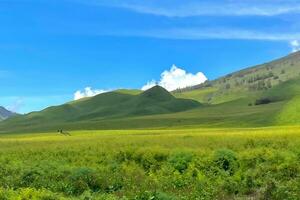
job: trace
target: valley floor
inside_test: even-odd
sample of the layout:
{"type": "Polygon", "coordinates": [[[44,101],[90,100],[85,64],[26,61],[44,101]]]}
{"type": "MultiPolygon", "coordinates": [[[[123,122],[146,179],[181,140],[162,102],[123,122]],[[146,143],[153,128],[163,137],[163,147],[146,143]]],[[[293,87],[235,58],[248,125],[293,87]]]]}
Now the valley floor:
{"type": "Polygon", "coordinates": [[[273,127],[271,128],[217,129],[156,130],[93,131],[78,131],[70,132],[71,136],[56,133],[3,135],[0,138],[0,199],[103,199],[164,200],[223,199],[300,199],[300,127],[273,127]]]}

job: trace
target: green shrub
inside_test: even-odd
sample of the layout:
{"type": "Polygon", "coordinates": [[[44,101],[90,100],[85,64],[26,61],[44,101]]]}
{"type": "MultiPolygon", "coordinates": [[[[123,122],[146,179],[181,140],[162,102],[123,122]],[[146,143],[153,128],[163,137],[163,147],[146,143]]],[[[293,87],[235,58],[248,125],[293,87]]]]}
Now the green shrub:
{"type": "Polygon", "coordinates": [[[181,173],[183,173],[188,167],[193,158],[193,154],[189,152],[178,152],[171,154],[168,161],[175,169],[181,173]]]}
{"type": "Polygon", "coordinates": [[[236,154],[232,150],[226,149],[222,149],[214,152],[213,159],[217,166],[221,169],[232,174],[234,173],[238,166],[237,158],[236,154]]]}
{"type": "Polygon", "coordinates": [[[147,171],[154,170],[158,170],[160,167],[163,161],[167,160],[168,154],[167,152],[161,149],[145,149],[135,152],[135,153],[132,158],[135,162],[139,164],[147,171]]]}
{"type": "Polygon", "coordinates": [[[100,189],[100,185],[98,177],[96,172],[93,170],[89,168],[77,168],[79,169],[75,169],[71,174],[69,178],[69,193],[73,195],[77,195],[81,194],[87,190],[97,191],[100,189]]]}

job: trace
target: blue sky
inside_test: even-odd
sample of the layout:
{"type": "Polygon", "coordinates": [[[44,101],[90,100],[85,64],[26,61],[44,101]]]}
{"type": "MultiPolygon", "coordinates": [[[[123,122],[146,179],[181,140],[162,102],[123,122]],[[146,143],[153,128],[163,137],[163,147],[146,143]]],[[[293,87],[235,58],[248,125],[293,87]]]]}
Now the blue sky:
{"type": "Polygon", "coordinates": [[[192,75],[202,71],[209,80],[243,68],[268,61],[288,54],[299,49],[300,29],[300,0],[187,0],[183,1],[175,0],[0,0],[0,22],[1,26],[0,37],[0,104],[13,110],[24,113],[63,103],[72,100],[76,91],[89,87],[99,90],[110,90],[120,88],[141,88],[148,82],[152,80],[159,80],[162,72],[171,68],[175,64],[192,75]]]}

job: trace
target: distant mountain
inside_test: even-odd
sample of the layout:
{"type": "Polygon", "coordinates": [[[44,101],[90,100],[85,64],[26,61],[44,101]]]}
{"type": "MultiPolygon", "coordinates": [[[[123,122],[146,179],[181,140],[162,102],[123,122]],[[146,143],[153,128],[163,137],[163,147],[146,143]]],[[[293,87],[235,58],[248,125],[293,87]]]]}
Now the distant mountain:
{"type": "Polygon", "coordinates": [[[4,120],[16,115],[16,114],[10,111],[9,111],[3,107],[0,106],[0,121],[4,120]]]}
{"type": "Polygon", "coordinates": [[[146,91],[141,93],[137,91],[129,91],[119,90],[112,92],[104,93],[93,97],[71,102],[60,106],[51,107],[39,112],[35,112],[25,115],[16,117],[8,120],[0,124],[0,129],[11,130],[39,130],[44,129],[53,130],[66,127],[70,124],[88,122],[111,119],[117,119],[129,117],[135,117],[161,114],[174,113],[191,109],[201,106],[199,102],[192,100],[182,99],[176,98],[166,90],[158,85],[146,91]]]}

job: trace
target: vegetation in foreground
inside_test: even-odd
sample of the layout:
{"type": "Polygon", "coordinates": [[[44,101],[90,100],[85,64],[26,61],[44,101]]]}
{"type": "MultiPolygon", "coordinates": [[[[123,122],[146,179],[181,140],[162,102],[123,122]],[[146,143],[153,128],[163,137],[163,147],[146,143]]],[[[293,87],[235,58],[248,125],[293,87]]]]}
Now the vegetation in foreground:
{"type": "Polygon", "coordinates": [[[91,131],[71,132],[72,136],[64,136],[56,133],[0,136],[0,199],[80,199],[143,200],[240,199],[299,199],[300,195],[300,134],[299,127],[285,127],[281,128],[239,129],[227,129],[163,130],[106,131],[91,131]]]}

